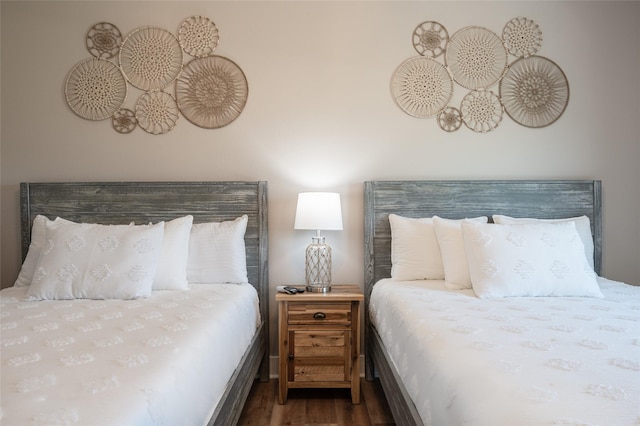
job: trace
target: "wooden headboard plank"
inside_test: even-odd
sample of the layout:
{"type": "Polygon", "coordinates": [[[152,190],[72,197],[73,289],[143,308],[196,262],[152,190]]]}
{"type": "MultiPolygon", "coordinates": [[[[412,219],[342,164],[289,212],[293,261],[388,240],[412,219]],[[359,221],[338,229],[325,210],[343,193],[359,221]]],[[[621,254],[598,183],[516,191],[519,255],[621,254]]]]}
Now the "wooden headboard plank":
{"type": "Polygon", "coordinates": [[[391,235],[388,216],[392,213],[408,217],[430,217],[434,215],[453,219],[500,214],[516,217],[563,218],[586,215],[590,218],[595,249],[594,260],[596,273],[600,273],[601,263],[602,220],[601,211],[601,182],[596,180],[480,180],[476,181],[369,181],[364,183],[365,215],[365,296],[369,295],[376,281],[390,276],[391,235]]]}

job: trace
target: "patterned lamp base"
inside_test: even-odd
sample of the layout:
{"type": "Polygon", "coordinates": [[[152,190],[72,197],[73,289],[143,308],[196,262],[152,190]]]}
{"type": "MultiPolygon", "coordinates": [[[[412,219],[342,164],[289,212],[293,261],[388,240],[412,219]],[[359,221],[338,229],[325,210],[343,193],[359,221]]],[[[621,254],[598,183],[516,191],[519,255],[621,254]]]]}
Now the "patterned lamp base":
{"type": "Polygon", "coordinates": [[[316,292],[323,293],[331,290],[331,247],[324,243],[324,237],[312,237],[312,243],[307,247],[306,251],[305,268],[306,290],[310,292],[316,292]]]}

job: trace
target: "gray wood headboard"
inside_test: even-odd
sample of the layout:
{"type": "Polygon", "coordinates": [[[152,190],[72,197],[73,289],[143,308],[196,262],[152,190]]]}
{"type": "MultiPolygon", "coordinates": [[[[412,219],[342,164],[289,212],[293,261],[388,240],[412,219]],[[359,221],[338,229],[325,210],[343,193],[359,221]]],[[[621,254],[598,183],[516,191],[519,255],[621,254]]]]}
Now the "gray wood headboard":
{"type": "Polygon", "coordinates": [[[599,275],[601,266],[601,239],[602,235],[601,198],[601,181],[566,180],[536,180],[508,181],[481,180],[477,181],[369,181],[364,183],[364,202],[365,296],[367,300],[374,285],[380,279],[390,277],[391,263],[391,236],[388,215],[392,213],[408,217],[430,217],[434,215],[453,219],[500,214],[516,217],[563,218],[586,215],[590,218],[595,249],[594,258],[595,270],[599,275]]]}
{"type": "Polygon", "coordinates": [[[58,216],[77,222],[111,224],[146,223],[172,219],[189,214],[193,215],[195,223],[232,220],[243,214],[248,214],[248,223],[245,238],[249,282],[257,288],[261,303],[262,318],[268,319],[268,236],[267,213],[267,183],[262,181],[251,182],[227,181],[215,182],[114,182],[80,183],[20,183],[22,259],[26,256],[30,242],[32,221],[38,213],[53,219],[58,216]]]}

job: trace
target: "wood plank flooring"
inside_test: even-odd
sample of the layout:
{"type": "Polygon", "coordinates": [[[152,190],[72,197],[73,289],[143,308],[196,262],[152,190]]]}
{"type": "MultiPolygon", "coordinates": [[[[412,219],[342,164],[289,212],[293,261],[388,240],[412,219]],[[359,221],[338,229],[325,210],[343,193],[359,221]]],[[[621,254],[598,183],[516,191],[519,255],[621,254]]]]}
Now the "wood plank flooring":
{"type": "Polygon", "coordinates": [[[395,425],[388,405],[381,387],[378,381],[369,382],[361,378],[361,403],[357,405],[352,405],[349,389],[289,389],[287,405],[279,405],[277,399],[278,379],[267,382],[256,381],[252,387],[238,424],[242,426],[280,426],[284,425],[297,426],[331,426],[335,425],[374,426],[388,426],[395,425]]]}

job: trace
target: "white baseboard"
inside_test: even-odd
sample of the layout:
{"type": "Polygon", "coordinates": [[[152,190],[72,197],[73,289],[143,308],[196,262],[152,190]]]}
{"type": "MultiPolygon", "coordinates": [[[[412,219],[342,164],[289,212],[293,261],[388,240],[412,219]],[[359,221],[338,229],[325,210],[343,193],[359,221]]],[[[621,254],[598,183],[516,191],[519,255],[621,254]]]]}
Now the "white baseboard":
{"type": "MultiPolygon", "coordinates": [[[[279,379],[279,356],[270,356],[269,361],[269,373],[270,379],[279,379]]],[[[364,359],[364,355],[360,355],[360,377],[365,377],[364,359]]]]}

